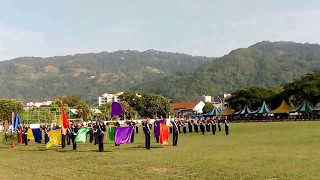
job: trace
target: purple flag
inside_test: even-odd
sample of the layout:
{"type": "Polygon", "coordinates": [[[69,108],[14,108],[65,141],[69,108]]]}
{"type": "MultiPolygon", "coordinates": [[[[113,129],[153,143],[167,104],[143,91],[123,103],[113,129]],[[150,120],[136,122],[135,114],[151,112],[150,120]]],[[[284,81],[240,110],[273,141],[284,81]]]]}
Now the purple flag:
{"type": "Polygon", "coordinates": [[[116,128],[115,137],[115,144],[123,144],[130,143],[131,141],[131,137],[133,129],[134,126],[129,126],[127,127],[118,127],[116,128]]]}
{"type": "Polygon", "coordinates": [[[117,102],[112,102],[111,112],[112,110],[111,115],[111,117],[115,116],[119,116],[123,115],[123,108],[121,104],[117,102]]]}
{"type": "Polygon", "coordinates": [[[159,120],[161,121],[157,121],[157,125],[158,126],[154,127],[155,129],[154,137],[160,137],[160,123],[166,123],[165,120],[159,120]]]}

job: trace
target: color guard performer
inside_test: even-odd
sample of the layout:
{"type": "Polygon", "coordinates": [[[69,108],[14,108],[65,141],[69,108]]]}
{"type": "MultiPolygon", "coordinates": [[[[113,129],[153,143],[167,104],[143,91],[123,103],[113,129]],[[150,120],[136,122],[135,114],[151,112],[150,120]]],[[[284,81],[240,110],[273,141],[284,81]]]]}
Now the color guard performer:
{"type": "Polygon", "coordinates": [[[97,128],[98,140],[99,148],[99,152],[103,152],[104,150],[104,148],[103,141],[106,129],[106,127],[103,122],[104,121],[100,120],[98,125],[97,128]]]}
{"type": "MultiPolygon", "coordinates": [[[[120,127],[119,118],[116,118],[115,126],[116,128],[120,127]]],[[[120,146],[120,144],[116,144],[115,142],[115,146],[120,146]]]]}
{"type": "Polygon", "coordinates": [[[78,124],[76,121],[72,126],[71,130],[72,136],[73,150],[76,150],[77,149],[77,145],[75,140],[77,135],[78,130],[79,130],[78,124]]]}
{"type": "MultiPolygon", "coordinates": [[[[158,121],[158,119],[156,116],[155,118],[154,124],[153,128],[154,126],[153,131],[154,129],[154,135],[155,133],[158,122],[157,124],[158,121]]],[[[156,143],[159,143],[159,137],[155,137],[156,139],[156,143]]]]}
{"type": "Polygon", "coordinates": [[[225,120],[225,132],[227,136],[229,133],[229,124],[227,118],[225,120]]]}
{"type": "Polygon", "coordinates": [[[178,120],[176,118],[173,122],[172,120],[173,134],[173,146],[177,146],[178,138],[179,130],[178,123],[177,125],[178,120]]]}
{"type": "Polygon", "coordinates": [[[150,124],[150,118],[147,118],[147,120],[144,124],[143,122],[143,128],[145,135],[145,141],[146,149],[149,150],[150,150],[150,140],[151,134],[152,124],[150,124]]]}

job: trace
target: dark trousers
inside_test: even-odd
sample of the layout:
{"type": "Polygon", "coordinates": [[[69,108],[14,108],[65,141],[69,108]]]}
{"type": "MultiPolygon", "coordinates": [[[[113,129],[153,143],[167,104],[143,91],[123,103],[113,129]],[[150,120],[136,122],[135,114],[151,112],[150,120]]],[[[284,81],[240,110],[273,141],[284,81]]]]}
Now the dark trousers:
{"type": "Polygon", "coordinates": [[[20,133],[17,129],[17,143],[19,143],[20,135],[20,133]]]}
{"type": "Polygon", "coordinates": [[[159,143],[159,137],[156,137],[156,143],[159,143]]]}
{"type": "Polygon", "coordinates": [[[61,144],[62,148],[65,148],[66,144],[65,139],[65,135],[62,134],[62,140],[61,144]]]}
{"type": "Polygon", "coordinates": [[[137,125],[136,128],[136,133],[138,134],[139,129],[137,125]]]}
{"type": "Polygon", "coordinates": [[[93,131],[91,131],[93,130],[89,131],[90,143],[94,142],[93,141],[93,131]]]}
{"type": "Polygon", "coordinates": [[[204,135],[205,129],[204,125],[200,125],[200,129],[202,133],[202,135],[204,135]]]}
{"type": "Polygon", "coordinates": [[[170,133],[172,133],[172,127],[170,127],[170,133]]]}
{"type": "Polygon", "coordinates": [[[25,134],[23,139],[24,139],[25,146],[26,145],[28,145],[28,141],[27,134],[25,134]]]}
{"type": "Polygon", "coordinates": [[[73,135],[67,134],[67,145],[70,145],[70,139],[72,139],[73,135]]]}
{"type": "Polygon", "coordinates": [[[77,148],[77,145],[75,140],[76,136],[77,135],[72,135],[73,151],[74,150],[78,149],[77,148]]]}
{"type": "Polygon", "coordinates": [[[175,131],[173,133],[173,146],[176,146],[178,141],[178,133],[179,132],[175,131]]]}
{"type": "Polygon", "coordinates": [[[98,140],[99,148],[99,152],[103,152],[104,150],[104,145],[103,144],[104,134],[102,133],[98,135],[98,140]]]}
{"type": "Polygon", "coordinates": [[[216,125],[212,125],[212,130],[214,136],[215,134],[216,125]]]}
{"type": "Polygon", "coordinates": [[[94,145],[98,144],[98,134],[96,133],[94,133],[94,145]]]}
{"type": "Polygon", "coordinates": [[[225,132],[227,136],[229,133],[229,126],[225,125],[225,132]]]}
{"type": "Polygon", "coordinates": [[[25,142],[25,134],[22,134],[22,144],[26,143],[25,142]]]}
{"type": "Polygon", "coordinates": [[[181,129],[179,125],[178,128],[179,133],[181,133],[180,129],[181,129]]]}
{"type": "Polygon", "coordinates": [[[186,127],[183,127],[183,133],[186,134],[187,130],[186,131],[186,127]]]}
{"type": "Polygon", "coordinates": [[[134,134],[135,134],[133,129],[131,137],[131,143],[135,142],[134,141],[134,134]]]}
{"type": "Polygon", "coordinates": [[[192,125],[190,125],[188,126],[189,130],[189,133],[192,133],[192,125]]]}
{"type": "Polygon", "coordinates": [[[210,124],[206,125],[207,127],[207,132],[210,132],[210,124]]]}
{"type": "Polygon", "coordinates": [[[45,133],[45,144],[49,141],[49,137],[48,134],[45,133]]]}
{"type": "Polygon", "coordinates": [[[221,131],[221,125],[219,123],[218,126],[219,131],[221,131]]]}
{"type": "Polygon", "coordinates": [[[150,133],[149,131],[149,133],[145,133],[145,141],[146,149],[150,149],[150,135],[151,137],[150,133]]]}
{"type": "Polygon", "coordinates": [[[199,132],[198,129],[198,125],[194,125],[195,132],[198,133],[199,132]]]}

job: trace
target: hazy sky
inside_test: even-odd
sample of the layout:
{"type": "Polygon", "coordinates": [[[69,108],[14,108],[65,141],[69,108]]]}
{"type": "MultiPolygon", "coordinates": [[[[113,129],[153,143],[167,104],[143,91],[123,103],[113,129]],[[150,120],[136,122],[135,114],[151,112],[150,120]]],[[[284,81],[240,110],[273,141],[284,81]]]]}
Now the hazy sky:
{"type": "Polygon", "coordinates": [[[21,56],[49,56],[106,51],[127,50],[127,49],[143,51],[149,49],[184,53],[195,55],[219,57],[228,53],[232,50],[241,47],[247,47],[253,44],[264,40],[277,41],[283,40],[288,41],[316,43],[320,43],[320,0],[269,0],[265,1],[257,0],[160,0],[116,0],[112,1],[106,0],[0,0],[0,61],[21,56]]]}

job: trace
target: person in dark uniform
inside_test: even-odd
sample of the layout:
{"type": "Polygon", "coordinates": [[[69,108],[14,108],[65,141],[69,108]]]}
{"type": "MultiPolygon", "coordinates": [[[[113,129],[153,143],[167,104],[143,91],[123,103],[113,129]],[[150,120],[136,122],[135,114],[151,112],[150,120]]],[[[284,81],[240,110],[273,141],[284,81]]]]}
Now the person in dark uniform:
{"type": "Polygon", "coordinates": [[[94,137],[94,145],[97,145],[98,143],[98,135],[97,130],[98,126],[98,122],[97,121],[95,125],[93,125],[93,129],[92,129],[94,137]]]}
{"type": "Polygon", "coordinates": [[[211,122],[210,124],[210,120],[211,119],[207,118],[206,123],[206,128],[207,132],[210,132],[210,126],[211,122]]]}
{"type": "Polygon", "coordinates": [[[222,125],[221,120],[219,116],[218,123],[218,130],[221,131],[221,123],[222,125]]]}
{"type": "Polygon", "coordinates": [[[25,125],[24,124],[21,126],[22,130],[22,144],[25,144],[25,131],[24,133],[25,129],[25,125]]]}
{"type": "Polygon", "coordinates": [[[49,136],[48,132],[49,134],[49,129],[47,125],[45,125],[44,128],[44,133],[45,139],[44,137],[45,141],[45,143],[46,145],[48,141],[49,143],[49,136]]]}
{"type": "Polygon", "coordinates": [[[78,123],[76,122],[75,121],[71,128],[72,137],[73,149],[74,150],[78,149],[77,148],[77,145],[75,140],[77,135],[78,129],[79,131],[78,123]]]}
{"type": "Polygon", "coordinates": [[[137,135],[139,130],[138,123],[138,119],[135,124],[136,124],[135,129],[136,129],[136,133],[137,135]]]}
{"type": "Polygon", "coordinates": [[[147,120],[144,124],[143,122],[143,130],[145,134],[145,141],[146,149],[149,150],[150,150],[150,141],[152,126],[152,124],[150,124],[150,118],[147,118],[147,120]]]}
{"type": "Polygon", "coordinates": [[[24,141],[25,145],[28,145],[28,137],[27,139],[28,130],[29,128],[27,124],[26,123],[24,130],[24,141]]]}
{"type": "Polygon", "coordinates": [[[188,125],[189,133],[192,133],[192,124],[193,124],[192,120],[189,119],[188,121],[188,125]]]}
{"type": "Polygon", "coordinates": [[[181,120],[179,118],[176,122],[176,123],[178,126],[178,132],[181,133],[181,120]]]}
{"type": "Polygon", "coordinates": [[[225,132],[227,136],[229,133],[229,124],[227,118],[225,120],[225,132]]]}
{"type": "Polygon", "coordinates": [[[202,133],[203,136],[205,132],[205,123],[203,119],[201,119],[200,124],[200,129],[202,133]]]}
{"type": "Polygon", "coordinates": [[[61,143],[61,147],[64,148],[65,148],[66,144],[66,135],[63,134],[63,132],[61,132],[61,139],[62,139],[61,143]]]}
{"type": "MultiPolygon", "coordinates": [[[[154,131],[154,135],[155,133],[158,122],[157,124],[158,121],[158,119],[156,116],[155,119],[153,127],[154,127],[153,129],[154,131]]],[[[159,137],[155,137],[156,139],[156,143],[159,143],[159,137]]]]}
{"type": "Polygon", "coordinates": [[[179,130],[178,123],[177,125],[178,120],[176,118],[175,120],[170,123],[172,123],[173,133],[173,146],[177,146],[178,138],[179,130]]]}
{"type": "MultiPolygon", "coordinates": [[[[118,128],[120,127],[119,118],[116,118],[115,127],[118,128]]],[[[120,146],[120,144],[116,144],[115,142],[115,146],[120,146]]]]}
{"type": "Polygon", "coordinates": [[[186,120],[182,122],[183,132],[185,135],[187,131],[186,123],[187,125],[188,122],[186,120]]]}
{"type": "Polygon", "coordinates": [[[19,145],[20,134],[21,126],[19,124],[16,130],[17,136],[17,142],[19,145]]]}
{"type": "Polygon", "coordinates": [[[67,145],[70,145],[71,142],[70,142],[72,138],[73,134],[72,133],[72,129],[70,126],[67,130],[67,136],[66,134],[67,140],[67,145]]]}
{"type": "Polygon", "coordinates": [[[194,122],[194,129],[197,134],[199,132],[198,125],[200,121],[196,119],[194,122]]]}
{"type": "Polygon", "coordinates": [[[131,136],[131,141],[129,142],[133,143],[134,141],[134,136],[135,132],[134,134],[135,130],[135,121],[134,123],[133,119],[132,117],[128,123],[128,126],[133,126],[133,130],[131,136]]]}
{"type": "Polygon", "coordinates": [[[213,135],[215,135],[216,127],[215,120],[213,119],[212,118],[211,122],[213,135]]]}
{"type": "Polygon", "coordinates": [[[89,133],[89,137],[90,143],[92,143],[94,138],[93,131],[93,127],[92,123],[89,123],[88,126],[90,129],[89,133]]]}
{"type": "Polygon", "coordinates": [[[100,120],[98,125],[97,126],[98,141],[99,147],[99,152],[103,152],[104,150],[104,148],[103,141],[106,129],[106,127],[103,122],[104,121],[100,120]]]}

